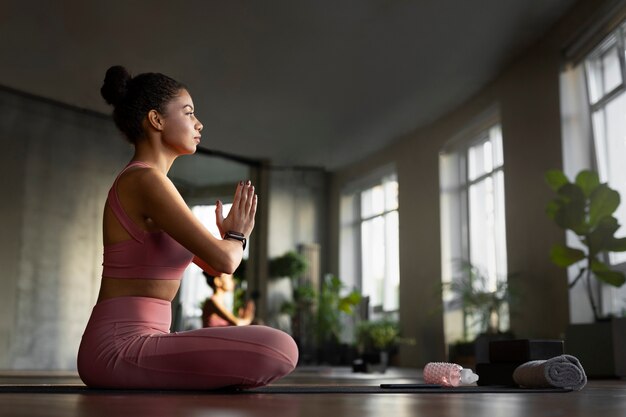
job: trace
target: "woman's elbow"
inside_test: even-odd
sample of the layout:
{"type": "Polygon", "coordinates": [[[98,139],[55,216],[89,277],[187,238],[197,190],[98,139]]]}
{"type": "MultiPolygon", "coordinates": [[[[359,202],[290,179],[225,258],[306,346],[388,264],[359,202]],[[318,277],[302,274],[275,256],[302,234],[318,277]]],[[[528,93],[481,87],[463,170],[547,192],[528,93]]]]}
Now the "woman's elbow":
{"type": "Polygon", "coordinates": [[[210,273],[215,273],[219,274],[223,273],[228,274],[233,274],[240,264],[242,259],[242,254],[240,250],[239,251],[233,250],[235,248],[228,246],[221,246],[219,250],[211,254],[207,253],[204,258],[198,256],[194,261],[203,269],[210,273]],[[203,259],[207,259],[207,261],[201,260],[203,259]]]}
{"type": "Polygon", "coordinates": [[[241,255],[239,255],[227,252],[223,257],[222,271],[223,272],[230,275],[234,274],[235,270],[237,269],[240,264],[242,259],[241,255]]]}

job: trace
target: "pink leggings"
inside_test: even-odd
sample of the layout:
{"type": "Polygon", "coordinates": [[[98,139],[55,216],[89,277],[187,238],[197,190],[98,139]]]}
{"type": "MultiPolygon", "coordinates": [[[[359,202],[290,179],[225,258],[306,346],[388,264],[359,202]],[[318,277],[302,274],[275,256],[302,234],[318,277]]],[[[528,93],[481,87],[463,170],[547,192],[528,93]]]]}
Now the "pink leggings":
{"type": "Polygon", "coordinates": [[[298,357],[297,346],[290,336],[278,330],[263,326],[254,326],[207,328],[169,334],[171,315],[170,302],[146,297],[116,297],[96,304],[82,339],[78,354],[78,372],[84,383],[90,387],[108,388],[175,389],[212,389],[228,387],[248,388],[262,386],[288,374],[295,368],[298,357]]]}

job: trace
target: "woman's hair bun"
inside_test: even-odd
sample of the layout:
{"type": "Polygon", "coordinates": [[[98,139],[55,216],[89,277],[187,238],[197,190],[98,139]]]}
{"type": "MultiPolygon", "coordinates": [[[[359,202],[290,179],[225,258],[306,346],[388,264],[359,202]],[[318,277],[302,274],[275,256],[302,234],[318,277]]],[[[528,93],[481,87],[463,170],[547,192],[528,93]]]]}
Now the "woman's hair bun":
{"type": "Polygon", "coordinates": [[[127,93],[128,89],[128,85],[132,78],[128,71],[122,66],[112,66],[107,70],[103,85],[100,91],[102,96],[107,103],[111,105],[116,106],[123,100],[127,93]]]}

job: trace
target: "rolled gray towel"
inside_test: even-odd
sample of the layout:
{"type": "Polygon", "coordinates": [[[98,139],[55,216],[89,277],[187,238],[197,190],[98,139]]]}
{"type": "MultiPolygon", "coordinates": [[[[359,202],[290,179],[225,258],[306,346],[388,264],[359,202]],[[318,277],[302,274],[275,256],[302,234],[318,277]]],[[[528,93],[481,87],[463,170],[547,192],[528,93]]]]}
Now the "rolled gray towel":
{"type": "Polygon", "coordinates": [[[566,388],[576,390],[580,390],[586,385],[587,379],[586,375],[582,366],[577,358],[573,356],[564,354],[547,360],[536,360],[525,363],[516,368],[513,374],[514,381],[520,386],[528,388],[544,388],[553,387],[566,388]]]}

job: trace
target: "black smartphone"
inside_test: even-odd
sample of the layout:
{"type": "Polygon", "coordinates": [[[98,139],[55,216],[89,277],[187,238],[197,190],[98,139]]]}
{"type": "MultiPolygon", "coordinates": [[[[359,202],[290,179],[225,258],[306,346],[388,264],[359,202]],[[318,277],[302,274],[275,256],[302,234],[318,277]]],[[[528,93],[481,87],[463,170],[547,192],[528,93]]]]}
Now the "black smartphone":
{"type": "Polygon", "coordinates": [[[429,384],[409,383],[392,383],[388,384],[380,384],[380,388],[387,389],[403,389],[401,388],[410,389],[422,389],[437,388],[441,388],[442,386],[438,384],[429,384]]]}

